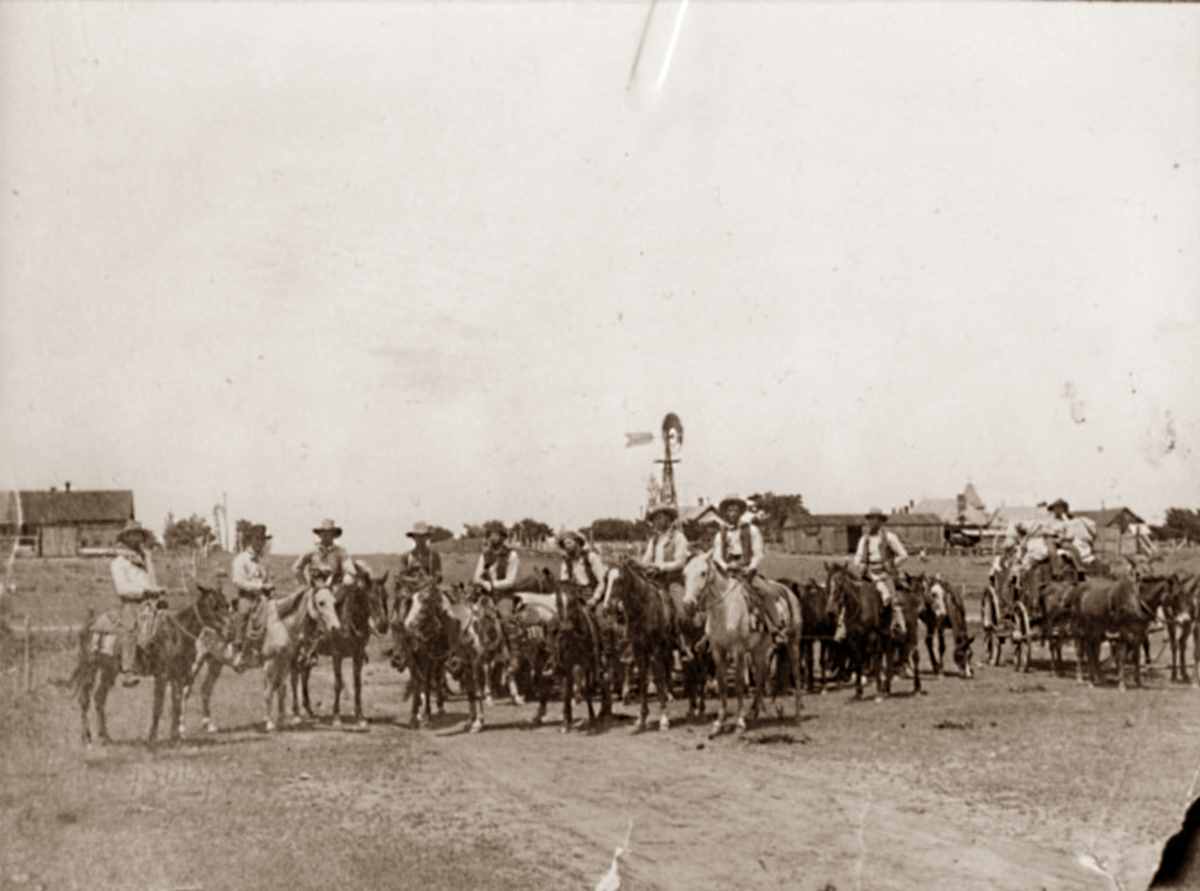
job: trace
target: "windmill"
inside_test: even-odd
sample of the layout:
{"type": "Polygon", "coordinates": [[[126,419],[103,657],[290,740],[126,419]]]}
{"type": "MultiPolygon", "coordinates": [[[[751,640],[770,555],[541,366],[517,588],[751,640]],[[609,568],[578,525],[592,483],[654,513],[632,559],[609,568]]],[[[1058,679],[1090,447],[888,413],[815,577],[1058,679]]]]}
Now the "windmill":
{"type": "MultiPolygon", "coordinates": [[[[668,413],[663,420],[661,430],[661,438],[664,450],[664,458],[655,459],[654,463],[662,465],[661,482],[651,477],[647,489],[648,502],[647,509],[659,504],[668,504],[678,507],[678,497],[674,475],[674,465],[680,461],[677,456],[681,450],[683,442],[683,428],[680,418],[674,413],[668,413]]],[[[626,433],[626,447],[649,444],[655,440],[654,434],[649,432],[626,433]]]]}

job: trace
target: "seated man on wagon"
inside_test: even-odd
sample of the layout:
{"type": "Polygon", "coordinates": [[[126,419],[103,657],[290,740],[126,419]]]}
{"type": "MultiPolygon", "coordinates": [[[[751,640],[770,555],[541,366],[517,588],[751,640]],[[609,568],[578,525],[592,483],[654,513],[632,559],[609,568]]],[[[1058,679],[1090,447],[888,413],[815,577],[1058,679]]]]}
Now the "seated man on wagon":
{"type": "Polygon", "coordinates": [[[1048,507],[1054,514],[1059,526],[1059,555],[1073,567],[1080,578],[1091,575],[1109,575],[1109,569],[1102,561],[1098,560],[1094,550],[1096,531],[1095,523],[1088,517],[1076,517],[1071,514],[1068,502],[1060,498],[1051,503],[1048,507]]]}
{"type": "Polygon", "coordinates": [[[728,495],[718,504],[718,511],[725,522],[714,535],[713,561],[723,572],[743,579],[753,609],[758,615],[769,633],[777,636],[784,630],[775,608],[776,593],[759,574],[758,569],[764,554],[763,537],[745,500],[738,495],[728,495]]]}

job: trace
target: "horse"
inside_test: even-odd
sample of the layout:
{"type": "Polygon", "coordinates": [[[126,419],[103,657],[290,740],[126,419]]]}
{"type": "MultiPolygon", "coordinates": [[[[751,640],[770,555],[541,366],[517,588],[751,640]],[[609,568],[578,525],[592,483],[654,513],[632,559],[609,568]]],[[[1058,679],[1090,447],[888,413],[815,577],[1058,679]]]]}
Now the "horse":
{"type": "Polygon", "coordinates": [[[918,617],[926,628],[925,644],[935,676],[942,674],[946,647],[945,632],[948,627],[954,635],[953,660],[962,678],[973,678],[972,657],[973,635],[969,634],[963,600],[957,589],[941,579],[930,579],[923,575],[914,576],[914,587],[920,598],[918,617]],[[935,608],[934,586],[940,586],[944,603],[944,612],[939,613],[935,608]],[[935,635],[937,642],[937,652],[933,651],[935,635]]]}
{"type": "Polygon", "coordinates": [[[881,596],[874,583],[856,578],[845,564],[827,564],[827,615],[839,616],[855,672],[855,699],[861,699],[864,672],[870,671],[875,675],[877,696],[889,694],[896,663],[905,664],[911,659],[915,694],[921,690],[917,636],[917,599],[903,590],[895,590],[893,608],[903,609],[906,625],[905,636],[895,636],[882,622],[883,605],[881,596]]]}
{"type": "MultiPolygon", "coordinates": [[[[1050,651],[1052,673],[1059,674],[1063,661],[1063,639],[1078,637],[1078,607],[1083,588],[1077,580],[1052,581],[1043,587],[1038,596],[1038,610],[1043,639],[1050,651]]],[[[1026,661],[1026,672],[1030,668],[1026,661]]]]}
{"type": "Polygon", "coordinates": [[[1091,577],[1080,583],[1081,589],[1077,606],[1077,680],[1083,681],[1083,661],[1087,660],[1091,685],[1097,686],[1102,680],[1099,655],[1101,646],[1109,632],[1117,635],[1112,647],[1118,673],[1118,690],[1125,691],[1125,663],[1127,654],[1133,657],[1135,685],[1141,686],[1140,656],[1143,642],[1158,607],[1175,595],[1176,583],[1173,576],[1137,579],[1129,577],[1114,579],[1091,577]]]}
{"type": "MultiPolygon", "coordinates": [[[[764,698],[766,680],[769,674],[769,658],[775,646],[774,636],[770,632],[756,629],[745,581],[727,574],[714,562],[711,552],[693,555],[684,566],[684,603],[689,607],[697,606],[705,612],[705,633],[712,650],[716,670],[720,709],[713,726],[713,735],[722,733],[727,715],[726,682],[726,663],[731,660],[734,671],[738,713],[735,726],[738,733],[744,733],[747,727],[744,699],[743,661],[748,659],[754,682],[754,695],[751,706],[752,715],[756,718],[764,698]]],[[[770,582],[779,592],[775,602],[776,618],[784,623],[789,656],[793,666],[800,666],[800,643],[803,622],[801,606],[794,593],[784,585],[770,582]]],[[[802,686],[798,680],[794,686],[795,720],[800,721],[802,686]]]]}
{"type": "Polygon", "coordinates": [[[827,595],[820,583],[812,579],[808,579],[801,583],[788,579],[777,579],[778,583],[787,585],[793,592],[801,606],[802,622],[801,646],[806,688],[809,693],[816,693],[816,662],[819,661],[822,690],[827,682],[826,671],[834,649],[833,637],[836,631],[836,620],[829,617],[826,612],[827,595]],[[816,660],[814,651],[819,642],[820,648],[820,659],[816,660]]]}
{"type": "MultiPolygon", "coordinates": [[[[356,561],[354,583],[342,588],[342,596],[335,606],[341,628],[320,637],[313,650],[311,660],[303,660],[290,675],[293,717],[301,716],[297,686],[302,697],[304,713],[309,718],[315,718],[310,702],[309,679],[317,658],[323,654],[331,657],[334,679],[334,697],[332,709],[332,727],[341,727],[340,702],[344,686],[342,663],[347,658],[351,660],[354,701],[354,719],[357,727],[364,728],[368,725],[362,711],[362,668],[367,659],[366,648],[373,630],[386,623],[385,607],[380,598],[380,587],[365,564],[356,561]]],[[[380,581],[386,585],[387,572],[380,581]]]]}
{"type": "MultiPolygon", "coordinates": [[[[588,719],[584,727],[594,726],[597,717],[593,705],[593,692],[599,687],[602,697],[602,714],[611,713],[611,690],[602,675],[601,641],[597,624],[584,605],[585,594],[568,585],[558,585],[554,593],[555,619],[549,626],[550,651],[555,671],[562,683],[563,706],[561,732],[567,733],[574,729],[573,712],[572,708],[577,673],[588,712],[588,719]]],[[[539,681],[538,690],[539,708],[533,720],[534,725],[541,723],[545,716],[548,693],[547,685],[540,675],[539,667],[535,662],[535,680],[539,681]]]]}
{"type": "Polygon", "coordinates": [[[636,561],[625,556],[617,566],[610,569],[606,577],[605,604],[610,610],[619,602],[624,612],[626,628],[636,670],[640,712],[632,732],[640,732],[646,729],[648,713],[648,674],[652,669],[660,708],[659,730],[669,730],[668,701],[673,654],[677,634],[674,604],[662,585],[652,580],[636,561]]]}
{"type": "MultiPolygon", "coordinates": [[[[220,637],[228,617],[228,605],[220,590],[196,583],[197,595],[191,604],[177,610],[158,609],[152,636],[141,648],[143,664],[154,680],[152,717],[147,739],[149,746],[156,742],[166,689],[170,687],[172,712],[170,738],[176,742],[182,733],[182,707],[183,691],[190,681],[197,651],[197,642],[201,635],[220,637]]],[[[97,734],[101,743],[109,743],[105,708],[107,697],[119,672],[119,657],[115,652],[116,628],[111,615],[104,614],[86,622],[79,636],[78,662],[70,680],[80,706],[82,743],[91,746],[92,738],[88,713],[94,704],[97,720],[97,734]]]]}
{"type": "MultiPolygon", "coordinates": [[[[265,633],[261,649],[264,669],[264,707],[265,729],[268,733],[276,730],[276,723],[272,719],[272,700],[277,703],[277,713],[281,723],[284,717],[285,680],[290,679],[295,670],[296,651],[310,621],[316,621],[318,633],[337,632],[341,626],[334,594],[326,581],[320,581],[313,587],[307,587],[285,597],[265,600],[265,633]]],[[[295,716],[292,723],[299,723],[299,717],[295,716]]]]}
{"type": "MultiPolygon", "coordinates": [[[[1193,657],[1200,663],[1200,622],[1197,621],[1197,609],[1200,605],[1200,574],[1193,573],[1189,575],[1177,575],[1178,595],[1177,609],[1174,616],[1167,620],[1167,630],[1171,654],[1171,681],[1189,682],[1187,667],[1187,645],[1189,637],[1194,636],[1193,657]]],[[[1200,664],[1191,682],[1200,687],[1200,664]]]]}
{"type": "Polygon", "coordinates": [[[477,694],[477,684],[489,659],[504,643],[498,617],[489,608],[490,600],[482,598],[474,603],[452,599],[445,590],[429,585],[414,593],[403,625],[414,643],[411,666],[418,675],[424,689],[424,721],[419,715],[421,696],[414,695],[410,725],[416,728],[429,722],[430,699],[435,692],[432,688],[447,661],[454,660],[460,662],[462,669],[460,677],[469,699],[469,732],[480,732],[484,725],[484,706],[482,697],[477,694]]]}

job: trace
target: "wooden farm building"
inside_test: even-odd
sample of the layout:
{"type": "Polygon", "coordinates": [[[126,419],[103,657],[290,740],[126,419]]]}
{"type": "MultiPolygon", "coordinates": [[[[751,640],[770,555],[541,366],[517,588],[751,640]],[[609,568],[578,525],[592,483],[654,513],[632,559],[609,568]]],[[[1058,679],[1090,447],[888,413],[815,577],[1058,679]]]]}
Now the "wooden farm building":
{"type": "MultiPolygon", "coordinates": [[[[863,514],[795,514],[783,526],[783,540],[785,549],[792,553],[843,556],[853,554],[867,526],[863,514]]],[[[892,513],[885,527],[896,533],[911,554],[923,550],[939,553],[945,548],[945,524],[937,515],[925,513],[892,513]]]]}
{"type": "Polygon", "coordinates": [[[24,553],[44,557],[76,556],[90,549],[107,549],[116,546],[116,535],[127,522],[135,517],[133,493],[128,490],[72,490],[69,483],[62,489],[14,491],[0,492],[0,537],[7,541],[15,541],[24,553]]]}
{"type": "Polygon", "coordinates": [[[1096,524],[1096,534],[1095,549],[1099,552],[1117,555],[1131,555],[1139,553],[1139,530],[1143,533],[1144,542],[1144,520],[1128,507],[1113,508],[1097,510],[1075,511],[1075,515],[1089,518],[1096,524]]]}

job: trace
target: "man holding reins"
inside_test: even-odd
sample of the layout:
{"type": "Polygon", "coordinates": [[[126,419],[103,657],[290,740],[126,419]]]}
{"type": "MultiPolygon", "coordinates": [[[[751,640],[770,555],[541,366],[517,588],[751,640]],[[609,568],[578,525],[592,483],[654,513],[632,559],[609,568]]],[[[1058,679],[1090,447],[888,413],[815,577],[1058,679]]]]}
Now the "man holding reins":
{"type": "Polygon", "coordinates": [[[647,513],[647,520],[654,529],[639,565],[665,588],[672,583],[682,583],[682,571],[689,557],[689,547],[686,537],[677,524],[679,513],[675,505],[664,503],[652,507],[647,513]]]}
{"type": "Polygon", "coordinates": [[[713,549],[713,562],[725,573],[741,580],[747,592],[752,609],[758,613],[767,631],[777,636],[784,630],[775,608],[775,592],[770,589],[758,571],[764,552],[763,536],[755,522],[755,514],[749,511],[746,500],[736,495],[728,495],[718,504],[718,511],[725,522],[715,535],[713,549]]]}

